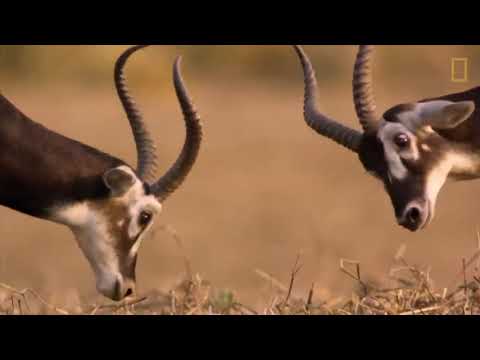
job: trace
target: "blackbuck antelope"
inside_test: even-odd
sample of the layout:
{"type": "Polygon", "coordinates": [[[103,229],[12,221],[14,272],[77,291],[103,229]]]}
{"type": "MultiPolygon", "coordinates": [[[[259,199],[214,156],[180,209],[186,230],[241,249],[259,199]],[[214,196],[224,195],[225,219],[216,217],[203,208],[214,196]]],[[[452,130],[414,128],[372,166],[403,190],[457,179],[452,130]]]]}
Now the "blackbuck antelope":
{"type": "Polygon", "coordinates": [[[294,46],[302,64],[305,78],[305,98],[304,113],[307,124],[319,134],[334,141],[357,154],[365,169],[371,174],[382,181],[393,205],[398,223],[407,229],[413,231],[424,229],[433,220],[438,194],[448,179],[457,180],[472,180],[480,177],[480,91],[480,87],[463,92],[396,106],[385,112],[383,116],[377,116],[373,90],[372,73],[373,46],[360,46],[354,67],[353,84],[353,95],[355,107],[363,132],[349,128],[321,113],[316,102],[318,87],[313,66],[301,46],[294,46]]]}
{"type": "Polygon", "coordinates": [[[81,250],[87,259],[95,275],[97,290],[106,297],[118,301],[135,294],[137,254],[142,240],[151,228],[155,217],[161,212],[164,201],[181,186],[194,165],[201,145],[202,131],[200,119],[184,84],[180,71],[180,57],[174,65],[174,84],[184,117],[187,131],[185,144],[178,159],[165,175],[155,181],[151,181],[156,171],[156,148],[133,99],[129,94],[124,75],[124,68],[130,56],[146,46],[134,46],[125,51],[116,62],[114,77],[117,91],[133,132],[138,156],[136,170],[123,161],[105,153],[56,133],[31,120],[0,94],[0,205],[34,217],[65,225],[71,229],[81,250]]]}

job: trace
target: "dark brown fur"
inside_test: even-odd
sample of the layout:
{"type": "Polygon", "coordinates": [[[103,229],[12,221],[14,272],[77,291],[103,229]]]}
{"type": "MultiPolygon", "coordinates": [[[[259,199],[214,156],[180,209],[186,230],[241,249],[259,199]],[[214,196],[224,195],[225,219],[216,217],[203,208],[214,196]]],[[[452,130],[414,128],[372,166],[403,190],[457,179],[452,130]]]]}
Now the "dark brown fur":
{"type": "Polygon", "coordinates": [[[398,115],[402,113],[413,110],[415,106],[414,104],[401,104],[396,106],[395,106],[387,111],[383,116],[386,121],[391,122],[399,122],[398,115]]]}
{"type": "Polygon", "coordinates": [[[480,149],[480,87],[476,87],[466,91],[448,95],[433,99],[428,99],[420,101],[421,103],[436,100],[443,100],[455,102],[468,101],[474,101],[476,109],[469,119],[454,129],[446,130],[435,130],[445,138],[452,141],[471,144],[476,148],[480,149]]]}
{"type": "Polygon", "coordinates": [[[11,103],[4,96],[0,95],[0,204],[32,216],[48,218],[48,210],[54,206],[90,199],[98,199],[108,197],[109,191],[102,181],[102,175],[108,170],[125,164],[120,160],[102,152],[56,133],[33,121],[21,112],[11,103]]]}

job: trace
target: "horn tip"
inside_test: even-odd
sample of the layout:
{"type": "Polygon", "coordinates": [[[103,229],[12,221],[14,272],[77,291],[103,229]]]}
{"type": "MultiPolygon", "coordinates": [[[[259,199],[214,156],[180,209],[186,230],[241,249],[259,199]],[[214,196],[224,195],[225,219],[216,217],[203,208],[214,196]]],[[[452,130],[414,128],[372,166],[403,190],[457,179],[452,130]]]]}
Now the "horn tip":
{"type": "Polygon", "coordinates": [[[296,51],[298,55],[303,55],[304,53],[303,47],[300,45],[293,45],[294,50],[296,51]]]}

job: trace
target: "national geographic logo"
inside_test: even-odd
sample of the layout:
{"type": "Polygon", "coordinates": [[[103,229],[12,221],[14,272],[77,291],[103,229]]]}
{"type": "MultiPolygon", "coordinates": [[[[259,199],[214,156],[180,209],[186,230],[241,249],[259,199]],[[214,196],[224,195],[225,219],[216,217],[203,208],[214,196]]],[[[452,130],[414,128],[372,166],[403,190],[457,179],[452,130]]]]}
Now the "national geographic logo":
{"type": "Polygon", "coordinates": [[[451,81],[455,83],[465,83],[469,81],[469,59],[467,58],[452,58],[451,63],[451,81]]]}

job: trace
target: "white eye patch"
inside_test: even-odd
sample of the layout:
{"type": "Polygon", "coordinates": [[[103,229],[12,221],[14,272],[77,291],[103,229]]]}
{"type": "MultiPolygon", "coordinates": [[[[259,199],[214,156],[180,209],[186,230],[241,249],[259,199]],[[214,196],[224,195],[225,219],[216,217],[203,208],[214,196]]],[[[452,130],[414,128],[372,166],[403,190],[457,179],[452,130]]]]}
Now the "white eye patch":
{"type": "Polygon", "coordinates": [[[154,218],[162,209],[162,205],[158,201],[153,195],[147,196],[143,195],[130,210],[130,215],[131,221],[128,228],[129,236],[131,239],[138,237],[138,238],[131,250],[131,254],[134,255],[137,253],[144,238],[147,232],[149,231],[153,224],[153,220],[146,228],[142,228],[139,223],[139,218],[142,212],[143,211],[147,211],[153,214],[154,218]]]}
{"type": "Polygon", "coordinates": [[[399,180],[405,179],[408,175],[408,170],[403,163],[401,159],[415,161],[419,159],[419,151],[418,149],[415,135],[405,126],[399,123],[392,123],[383,121],[377,136],[383,145],[385,158],[389,169],[389,176],[399,180]],[[410,143],[408,147],[401,149],[395,142],[395,137],[400,134],[403,134],[409,137],[410,143]]]}
{"type": "MultiPolygon", "coordinates": [[[[123,197],[116,199],[116,201],[124,204],[129,209],[128,213],[129,222],[127,230],[129,239],[137,238],[144,231],[149,229],[143,229],[139,224],[138,220],[142,211],[148,211],[154,215],[161,212],[162,206],[156,198],[152,195],[145,195],[143,184],[140,180],[136,179],[135,183],[131,187],[124,195],[123,197]]],[[[127,167],[122,170],[126,172],[131,172],[132,176],[136,176],[127,167]]],[[[126,219],[122,219],[117,224],[123,226],[126,219]]],[[[134,249],[138,250],[139,244],[135,244],[134,249]]],[[[140,244],[140,241],[136,242],[140,244]]]]}

